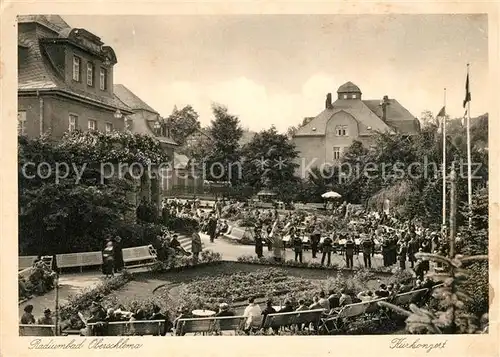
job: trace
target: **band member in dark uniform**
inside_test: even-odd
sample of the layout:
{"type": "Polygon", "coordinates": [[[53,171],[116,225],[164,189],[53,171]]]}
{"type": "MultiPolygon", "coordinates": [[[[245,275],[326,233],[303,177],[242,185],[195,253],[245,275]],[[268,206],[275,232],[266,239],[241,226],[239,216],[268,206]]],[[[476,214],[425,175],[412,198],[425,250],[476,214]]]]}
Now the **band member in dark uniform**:
{"type": "Polygon", "coordinates": [[[295,254],[295,260],[296,262],[299,260],[301,264],[303,260],[303,243],[301,237],[295,233],[296,232],[292,230],[291,234],[293,238],[292,242],[295,254]]]}
{"type": "Polygon", "coordinates": [[[372,240],[367,236],[365,236],[362,240],[360,244],[362,248],[364,264],[365,268],[371,268],[371,255],[373,250],[374,244],[372,240]]]}
{"type": "Polygon", "coordinates": [[[352,270],[353,266],[353,257],[355,248],[355,244],[351,237],[349,236],[345,244],[345,250],[347,267],[348,269],[351,268],[352,270]]]}
{"type": "Polygon", "coordinates": [[[311,235],[311,243],[312,257],[315,258],[318,251],[318,246],[321,239],[321,233],[318,226],[316,224],[313,229],[313,231],[311,235]]]}
{"type": "Polygon", "coordinates": [[[333,242],[331,238],[328,235],[324,240],[322,244],[322,258],[321,263],[323,266],[325,262],[325,258],[328,257],[327,264],[329,267],[331,264],[331,255],[333,242]]]}

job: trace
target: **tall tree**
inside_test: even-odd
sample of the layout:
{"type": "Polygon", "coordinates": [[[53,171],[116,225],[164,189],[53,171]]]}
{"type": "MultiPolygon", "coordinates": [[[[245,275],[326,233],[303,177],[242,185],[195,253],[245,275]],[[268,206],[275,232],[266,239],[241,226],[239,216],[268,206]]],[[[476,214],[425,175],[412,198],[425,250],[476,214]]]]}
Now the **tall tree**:
{"type": "Polygon", "coordinates": [[[273,189],[286,200],[290,200],[290,196],[293,192],[293,184],[298,181],[294,174],[295,170],[298,166],[294,161],[298,155],[294,144],[289,140],[285,134],[279,134],[273,125],[270,129],[261,131],[255,135],[251,141],[242,148],[243,162],[243,181],[248,185],[258,189],[264,188],[273,189]]]}
{"type": "Polygon", "coordinates": [[[212,150],[209,154],[206,161],[206,175],[210,180],[219,181],[229,181],[236,183],[240,175],[239,169],[240,149],[239,142],[243,133],[238,117],[229,113],[227,107],[213,103],[212,108],[214,118],[211,123],[209,134],[213,140],[212,145],[212,150]]]}
{"type": "Polygon", "coordinates": [[[170,128],[170,132],[172,137],[180,146],[184,145],[187,137],[192,134],[198,129],[200,129],[199,115],[189,104],[183,108],[178,110],[175,106],[172,113],[167,119],[170,128]]]}

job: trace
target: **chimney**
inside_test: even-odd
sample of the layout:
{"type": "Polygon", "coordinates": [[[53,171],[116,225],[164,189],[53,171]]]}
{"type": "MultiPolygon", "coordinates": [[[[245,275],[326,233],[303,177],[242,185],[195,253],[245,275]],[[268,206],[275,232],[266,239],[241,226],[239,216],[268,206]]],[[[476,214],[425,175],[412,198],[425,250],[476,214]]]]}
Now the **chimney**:
{"type": "Polygon", "coordinates": [[[382,119],[385,123],[387,119],[387,106],[390,105],[389,99],[387,95],[385,95],[381,104],[380,104],[382,108],[382,119]]]}
{"type": "Polygon", "coordinates": [[[326,101],[325,106],[326,109],[333,109],[332,98],[332,97],[331,93],[328,93],[326,97],[326,101]]]}

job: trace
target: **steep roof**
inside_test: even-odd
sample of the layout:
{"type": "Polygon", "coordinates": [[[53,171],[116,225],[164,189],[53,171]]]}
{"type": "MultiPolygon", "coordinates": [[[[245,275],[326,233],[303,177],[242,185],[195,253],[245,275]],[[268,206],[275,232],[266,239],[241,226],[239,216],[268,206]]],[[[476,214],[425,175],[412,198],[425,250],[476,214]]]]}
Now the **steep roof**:
{"type": "MultiPolygon", "coordinates": [[[[388,124],[393,127],[399,132],[406,134],[412,134],[418,132],[419,128],[418,120],[405,108],[395,99],[388,99],[389,105],[386,106],[386,119],[388,124]]],[[[366,106],[372,111],[381,119],[383,115],[382,108],[380,105],[381,100],[363,100],[366,106]]]]}
{"type": "Polygon", "coordinates": [[[151,112],[155,114],[160,114],[156,111],[136,95],[126,87],[121,84],[114,84],[114,94],[124,103],[129,107],[135,110],[145,110],[151,112]]]}
{"type": "Polygon", "coordinates": [[[297,131],[294,136],[322,136],[326,134],[326,127],[329,120],[337,113],[342,111],[351,115],[358,121],[359,135],[368,135],[373,132],[378,131],[384,132],[387,131],[391,131],[391,128],[386,124],[360,100],[347,100],[339,99],[333,103],[333,108],[324,110],[312,120],[297,131]],[[369,126],[371,129],[367,130],[369,126]]]}
{"type": "Polygon", "coordinates": [[[361,91],[359,87],[353,83],[349,81],[345,83],[338,88],[337,93],[348,93],[357,92],[361,93],[361,91]]]}
{"type": "Polygon", "coordinates": [[[18,15],[17,20],[18,23],[29,23],[36,22],[57,32],[61,30],[67,28],[71,27],[65,22],[61,16],[57,15],[18,15]]]}
{"type": "MultiPolygon", "coordinates": [[[[115,97],[101,96],[85,91],[68,86],[60,76],[56,72],[43,50],[40,42],[40,38],[36,36],[34,32],[26,32],[18,31],[18,43],[26,50],[26,54],[20,64],[18,74],[18,92],[57,90],[97,104],[118,108],[126,113],[131,109],[115,97]]],[[[30,15],[22,19],[23,22],[35,22],[40,23],[39,15],[33,16],[30,15]]],[[[44,21],[47,21],[47,16],[42,16],[44,21]]],[[[53,27],[57,26],[52,23],[53,27]]]]}

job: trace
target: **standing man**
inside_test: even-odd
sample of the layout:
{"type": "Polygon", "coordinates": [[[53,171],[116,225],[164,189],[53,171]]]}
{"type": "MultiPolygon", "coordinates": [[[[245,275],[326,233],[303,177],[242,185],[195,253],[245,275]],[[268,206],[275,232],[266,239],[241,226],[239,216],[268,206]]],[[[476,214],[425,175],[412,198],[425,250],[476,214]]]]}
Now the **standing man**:
{"type": "Polygon", "coordinates": [[[200,236],[198,232],[199,228],[198,226],[193,226],[192,231],[192,239],[191,244],[192,242],[192,248],[193,260],[195,264],[198,263],[199,257],[199,255],[202,250],[202,244],[200,236]]]}
{"type": "Polygon", "coordinates": [[[347,268],[350,269],[348,268],[352,269],[353,267],[353,257],[355,248],[355,244],[351,237],[349,235],[345,244],[345,249],[347,268]]]}
{"type": "Polygon", "coordinates": [[[123,270],[124,266],[123,253],[122,249],[121,237],[117,235],[118,236],[115,236],[113,247],[114,247],[114,260],[115,270],[116,272],[120,272],[123,270]]]}
{"type": "Polygon", "coordinates": [[[321,264],[324,265],[325,260],[326,256],[328,257],[327,264],[329,267],[331,264],[331,255],[333,242],[331,238],[328,236],[326,236],[322,244],[322,255],[321,264]]]}
{"type": "Polygon", "coordinates": [[[209,215],[208,222],[208,234],[210,237],[210,242],[212,242],[213,244],[216,235],[217,225],[217,218],[212,215],[214,214],[210,213],[209,215]]]}
{"type": "Polygon", "coordinates": [[[366,236],[362,238],[361,245],[363,254],[364,266],[366,268],[371,268],[371,254],[373,250],[374,244],[372,240],[372,239],[367,236],[366,236]]]}
{"type": "Polygon", "coordinates": [[[405,241],[401,241],[398,251],[398,259],[400,263],[400,268],[403,270],[405,270],[406,266],[405,266],[407,251],[407,245],[405,241]]]}
{"type": "Polygon", "coordinates": [[[261,233],[262,235],[262,226],[260,222],[258,222],[255,226],[254,230],[255,248],[255,252],[258,258],[262,258],[263,256],[263,243],[261,233]]]}
{"type": "Polygon", "coordinates": [[[295,261],[299,260],[301,264],[303,261],[303,243],[301,237],[292,230],[292,234],[291,232],[293,238],[292,243],[294,248],[295,254],[295,261]]]}
{"type": "Polygon", "coordinates": [[[316,219],[313,222],[313,231],[311,237],[311,242],[312,258],[316,258],[316,255],[318,251],[318,246],[321,239],[321,233],[319,229],[319,227],[316,223],[316,219]]]}

